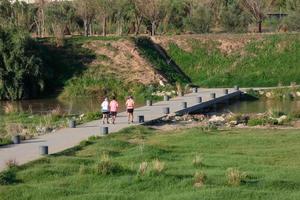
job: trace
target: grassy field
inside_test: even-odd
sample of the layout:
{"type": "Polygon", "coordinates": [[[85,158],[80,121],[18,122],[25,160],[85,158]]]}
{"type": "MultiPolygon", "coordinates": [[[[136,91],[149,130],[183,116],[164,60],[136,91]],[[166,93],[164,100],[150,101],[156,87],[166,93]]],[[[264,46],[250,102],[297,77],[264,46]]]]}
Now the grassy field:
{"type": "MultiPolygon", "coordinates": [[[[0,199],[23,199],[137,199],[247,199],[251,200],[260,199],[300,199],[300,155],[296,153],[300,150],[300,135],[298,130],[239,130],[217,131],[204,131],[200,128],[196,128],[180,131],[160,132],[142,127],[123,130],[116,134],[100,139],[92,138],[88,141],[82,142],[79,146],[60,154],[47,157],[24,166],[10,169],[10,175],[6,175],[9,184],[0,186],[0,199]],[[230,177],[238,180],[238,186],[229,185],[227,177],[228,168],[238,169],[240,173],[234,170],[230,177]],[[195,187],[195,172],[198,172],[198,179],[196,183],[202,180],[205,184],[201,187],[195,187]],[[141,162],[148,162],[148,167],[145,163],[140,166],[141,162]],[[151,164],[156,160],[156,165],[151,164]]],[[[3,173],[0,177],[3,182],[3,173]]]]}
{"type": "Polygon", "coordinates": [[[250,36],[236,35],[227,36],[220,39],[219,36],[207,38],[201,40],[191,37],[184,40],[191,49],[190,51],[186,51],[174,42],[169,43],[168,52],[170,56],[192,80],[192,82],[201,86],[216,87],[231,87],[234,85],[238,85],[246,87],[263,86],[276,86],[280,83],[284,85],[288,85],[292,82],[300,82],[300,40],[299,34],[277,34],[264,36],[257,38],[246,39],[250,36]],[[219,38],[223,43],[219,43],[219,38]]]}

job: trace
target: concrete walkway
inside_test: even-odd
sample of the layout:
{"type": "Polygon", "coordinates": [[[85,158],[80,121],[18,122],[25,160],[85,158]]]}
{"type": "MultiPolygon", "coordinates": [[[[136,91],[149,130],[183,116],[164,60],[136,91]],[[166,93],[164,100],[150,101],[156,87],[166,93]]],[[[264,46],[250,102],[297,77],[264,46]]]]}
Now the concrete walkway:
{"type": "MultiPolygon", "coordinates": [[[[19,164],[23,164],[41,158],[39,154],[39,146],[46,145],[49,147],[49,154],[57,153],[67,149],[73,147],[91,136],[100,135],[100,127],[103,126],[100,120],[96,120],[82,125],[74,129],[69,128],[61,129],[56,132],[34,138],[34,139],[24,141],[20,144],[16,145],[11,145],[0,147],[0,171],[4,170],[6,166],[6,162],[10,160],[14,160],[19,164]]],[[[135,109],[135,123],[132,125],[138,125],[137,116],[142,115],[144,116],[146,122],[164,117],[163,108],[165,107],[169,107],[171,113],[179,112],[182,113],[187,113],[213,105],[215,103],[220,103],[240,94],[242,92],[230,89],[228,94],[224,94],[224,89],[198,89],[198,93],[191,93],[184,96],[174,98],[169,101],[163,101],[153,104],[153,106],[146,106],[135,109]],[[187,102],[188,109],[183,109],[182,102],[187,102]],[[211,98],[211,93],[216,93],[216,99],[211,98]],[[197,101],[198,97],[202,97],[202,104],[197,101]]],[[[126,127],[133,126],[127,122],[127,114],[123,112],[118,114],[117,120],[115,125],[110,124],[108,125],[110,133],[116,132],[126,127]]]]}

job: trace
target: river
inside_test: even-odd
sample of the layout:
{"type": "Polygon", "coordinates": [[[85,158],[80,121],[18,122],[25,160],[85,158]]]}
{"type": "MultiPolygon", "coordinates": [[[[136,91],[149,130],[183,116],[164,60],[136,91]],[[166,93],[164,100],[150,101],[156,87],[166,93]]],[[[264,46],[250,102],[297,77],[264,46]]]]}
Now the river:
{"type": "MultiPolygon", "coordinates": [[[[69,101],[62,101],[55,99],[49,99],[27,100],[15,102],[9,102],[16,108],[20,111],[36,113],[46,113],[58,107],[58,105],[61,109],[70,114],[80,114],[88,112],[100,110],[100,102],[95,98],[76,98],[69,101]]],[[[281,111],[287,114],[293,111],[300,111],[300,100],[267,100],[261,99],[254,101],[239,101],[235,102],[224,109],[236,113],[262,113],[271,110],[281,111]]],[[[2,101],[0,104],[0,114],[4,112],[3,108],[6,103],[2,101]]],[[[122,102],[119,102],[120,107],[120,111],[124,111],[125,109],[123,100],[122,102]]],[[[144,104],[139,102],[137,106],[141,106],[144,104]]]]}

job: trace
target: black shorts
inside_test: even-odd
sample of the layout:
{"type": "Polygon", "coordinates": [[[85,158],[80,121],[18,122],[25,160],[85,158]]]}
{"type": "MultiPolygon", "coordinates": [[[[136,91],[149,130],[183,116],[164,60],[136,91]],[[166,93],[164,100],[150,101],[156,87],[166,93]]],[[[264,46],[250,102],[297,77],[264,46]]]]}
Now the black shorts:
{"type": "Polygon", "coordinates": [[[134,109],[127,109],[128,114],[129,113],[133,113],[134,111],[134,109]]]}
{"type": "Polygon", "coordinates": [[[110,113],[107,111],[101,113],[104,115],[108,115],[110,113]]]}
{"type": "Polygon", "coordinates": [[[111,116],[117,117],[115,116],[117,116],[117,112],[111,112],[111,116]]]}

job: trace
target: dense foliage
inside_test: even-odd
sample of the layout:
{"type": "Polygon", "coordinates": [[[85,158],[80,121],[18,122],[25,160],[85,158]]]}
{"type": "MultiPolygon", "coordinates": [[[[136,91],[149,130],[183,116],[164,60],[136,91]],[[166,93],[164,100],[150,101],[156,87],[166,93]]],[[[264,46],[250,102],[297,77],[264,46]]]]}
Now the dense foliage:
{"type": "MultiPolygon", "coordinates": [[[[275,17],[277,29],[284,26],[289,30],[299,30],[299,10],[300,4],[299,0],[207,0],[203,1],[187,0],[86,0],[60,1],[38,0],[33,4],[28,4],[23,1],[0,0],[0,25],[5,27],[12,26],[20,27],[33,33],[40,37],[52,35],[61,39],[63,34],[81,34],[87,36],[97,34],[101,34],[104,36],[108,34],[116,34],[120,35],[146,33],[153,35],[158,34],[187,33],[185,32],[200,33],[204,33],[218,30],[230,32],[247,32],[249,25],[258,25],[257,31],[268,31],[268,23],[262,23],[274,18],[269,13],[277,15],[281,13],[288,14],[288,17],[275,17]]],[[[60,45],[61,40],[57,41],[60,45]]]]}
{"type": "Polygon", "coordinates": [[[0,29],[0,99],[7,99],[14,100],[31,97],[37,96],[44,88],[44,79],[47,74],[43,67],[42,60],[38,56],[34,55],[33,49],[35,45],[33,40],[31,40],[29,36],[23,32],[14,29],[6,31],[0,29]]]}

